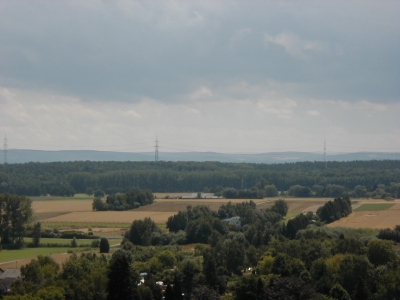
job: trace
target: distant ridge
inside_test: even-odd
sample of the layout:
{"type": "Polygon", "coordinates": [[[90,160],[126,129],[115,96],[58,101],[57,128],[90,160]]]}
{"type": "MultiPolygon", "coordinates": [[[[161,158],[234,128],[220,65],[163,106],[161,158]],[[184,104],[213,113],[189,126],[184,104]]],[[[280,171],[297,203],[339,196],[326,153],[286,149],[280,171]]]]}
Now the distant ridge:
{"type": "MultiPolygon", "coordinates": [[[[92,161],[154,161],[154,152],[135,153],[86,150],[63,150],[57,151],[35,150],[27,150],[11,149],[7,151],[7,161],[9,164],[16,163],[43,162],[92,161]]],[[[240,163],[240,162],[253,163],[279,163],[309,161],[323,161],[323,153],[297,152],[274,152],[255,154],[231,154],[211,152],[159,152],[159,160],[164,161],[214,161],[240,163]]],[[[359,152],[355,153],[326,154],[326,161],[343,161],[366,160],[400,160],[400,153],[374,152],[359,152]]],[[[3,150],[0,150],[0,158],[3,158],[3,150]]]]}

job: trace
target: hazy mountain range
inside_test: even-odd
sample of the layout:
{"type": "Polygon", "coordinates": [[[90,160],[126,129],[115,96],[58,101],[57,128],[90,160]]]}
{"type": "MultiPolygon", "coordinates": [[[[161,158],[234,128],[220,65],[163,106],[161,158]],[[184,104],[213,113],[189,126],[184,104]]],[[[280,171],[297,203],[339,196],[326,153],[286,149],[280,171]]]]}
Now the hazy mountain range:
{"type": "MultiPolygon", "coordinates": [[[[68,150],[54,151],[9,149],[7,152],[7,163],[47,162],[66,161],[154,161],[154,152],[133,153],[86,150],[68,150]]],[[[274,152],[254,154],[236,154],[209,152],[159,152],[159,160],[168,161],[208,161],[261,163],[277,163],[307,161],[323,161],[324,157],[322,153],[301,152],[274,152]]],[[[385,159],[395,160],[400,159],[400,153],[376,152],[360,152],[356,153],[346,153],[326,154],[326,160],[330,161],[376,160],[387,160],[385,159]]],[[[3,158],[4,152],[0,149],[0,155],[1,163],[3,163],[3,158]]]]}

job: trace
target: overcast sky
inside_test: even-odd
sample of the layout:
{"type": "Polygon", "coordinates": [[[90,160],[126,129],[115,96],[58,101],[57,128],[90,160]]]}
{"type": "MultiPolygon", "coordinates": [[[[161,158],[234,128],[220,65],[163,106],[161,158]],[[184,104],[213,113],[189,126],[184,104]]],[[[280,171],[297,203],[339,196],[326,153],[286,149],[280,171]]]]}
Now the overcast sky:
{"type": "Polygon", "coordinates": [[[141,152],[154,151],[154,143],[157,135],[161,151],[200,151],[229,152],[322,151],[325,139],[328,152],[347,152],[370,151],[391,152],[400,151],[400,1],[394,1],[178,1],[29,1],[1,0],[0,5],[0,128],[1,140],[6,135],[10,149],[41,149],[46,150],[85,149],[141,152]]]}

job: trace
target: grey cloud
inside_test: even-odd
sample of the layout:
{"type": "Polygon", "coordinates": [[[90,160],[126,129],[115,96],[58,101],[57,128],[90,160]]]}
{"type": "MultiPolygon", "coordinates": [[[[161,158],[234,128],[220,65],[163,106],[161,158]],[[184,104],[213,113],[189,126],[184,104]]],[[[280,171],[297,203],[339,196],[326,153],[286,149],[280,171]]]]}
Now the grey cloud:
{"type": "Polygon", "coordinates": [[[364,98],[374,102],[398,101],[399,91],[398,53],[399,47],[398,20],[396,2],[331,2],[303,2],[299,4],[291,2],[175,2],[169,1],[161,2],[37,1],[24,2],[3,1],[0,13],[0,26],[2,30],[0,45],[2,52],[0,60],[0,73],[3,86],[46,89],[90,99],[95,98],[107,100],[138,101],[145,96],[167,102],[175,101],[203,86],[219,87],[230,86],[234,83],[244,81],[254,85],[262,84],[267,80],[301,85],[301,97],[345,99],[351,101],[358,101],[364,98]],[[285,42],[284,38],[292,38],[293,48],[285,42]],[[265,47],[265,36],[270,38],[269,46],[265,47]]]}

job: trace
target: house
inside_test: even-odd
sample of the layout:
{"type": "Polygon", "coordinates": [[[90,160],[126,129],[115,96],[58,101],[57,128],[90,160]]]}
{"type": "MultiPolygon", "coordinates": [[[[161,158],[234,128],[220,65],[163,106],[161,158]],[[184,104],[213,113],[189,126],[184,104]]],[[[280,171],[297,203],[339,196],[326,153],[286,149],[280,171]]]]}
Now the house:
{"type": "Polygon", "coordinates": [[[240,218],[239,216],[235,216],[230,218],[224,219],[221,221],[226,222],[232,225],[234,225],[238,227],[239,228],[241,228],[241,223],[240,218]]]}
{"type": "Polygon", "coordinates": [[[214,193],[190,193],[186,195],[181,197],[183,199],[214,199],[223,198],[221,197],[215,196],[214,193]]]}
{"type": "Polygon", "coordinates": [[[10,292],[10,288],[11,286],[16,280],[21,278],[21,273],[19,269],[8,269],[4,270],[4,271],[0,269],[0,295],[4,295],[9,293],[10,292]]]}

